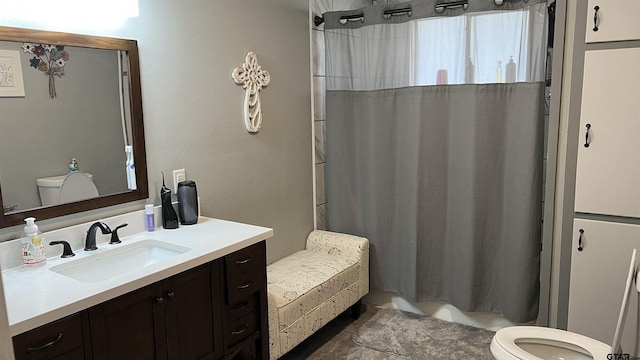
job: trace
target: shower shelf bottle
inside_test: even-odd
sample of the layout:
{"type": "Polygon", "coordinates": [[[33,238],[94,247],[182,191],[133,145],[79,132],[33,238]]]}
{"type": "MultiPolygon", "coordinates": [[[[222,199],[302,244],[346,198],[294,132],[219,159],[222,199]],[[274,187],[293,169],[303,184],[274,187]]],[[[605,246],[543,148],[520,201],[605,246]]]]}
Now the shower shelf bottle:
{"type": "Polygon", "coordinates": [[[502,62],[500,61],[498,61],[498,63],[496,71],[496,83],[502,83],[502,62]]]}
{"type": "Polygon", "coordinates": [[[465,68],[465,82],[466,84],[470,84],[475,83],[475,67],[473,63],[471,58],[468,58],[465,68]]]}
{"type": "Polygon", "coordinates": [[[24,265],[31,266],[44,265],[46,261],[46,255],[43,234],[38,229],[38,227],[35,223],[35,218],[31,217],[25,219],[26,225],[24,228],[24,233],[21,239],[23,261],[24,265]]]}
{"type": "Polygon", "coordinates": [[[516,82],[516,69],[517,65],[513,60],[513,58],[511,55],[509,61],[506,65],[505,74],[505,82],[510,83],[516,82]]]}

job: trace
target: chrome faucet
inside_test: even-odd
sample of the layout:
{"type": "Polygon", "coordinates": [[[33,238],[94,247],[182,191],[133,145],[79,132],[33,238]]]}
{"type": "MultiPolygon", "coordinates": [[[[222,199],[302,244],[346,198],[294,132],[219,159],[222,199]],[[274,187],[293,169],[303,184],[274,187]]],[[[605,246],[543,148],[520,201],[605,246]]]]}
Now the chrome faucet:
{"type": "Polygon", "coordinates": [[[96,229],[100,227],[102,234],[110,234],[112,231],[106,223],[102,222],[94,222],[90,227],[87,233],[85,241],[85,246],[84,251],[92,251],[97,249],[96,242],[96,229]]]}

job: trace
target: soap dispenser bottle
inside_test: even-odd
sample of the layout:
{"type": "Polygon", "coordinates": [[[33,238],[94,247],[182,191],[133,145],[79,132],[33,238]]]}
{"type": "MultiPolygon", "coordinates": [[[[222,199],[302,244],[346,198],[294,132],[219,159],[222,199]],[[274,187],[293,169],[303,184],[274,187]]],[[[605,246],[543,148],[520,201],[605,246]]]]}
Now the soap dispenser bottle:
{"type": "Polygon", "coordinates": [[[171,189],[165,186],[164,173],[162,173],[162,181],[163,179],[162,187],[160,193],[161,199],[162,221],[164,229],[174,229],[178,228],[178,218],[176,213],[173,207],[171,199],[171,189]]]}
{"type": "Polygon", "coordinates": [[[26,225],[24,228],[24,233],[21,239],[22,247],[23,264],[28,266],[41,265],[46,262],[46,254],[42,232],[38,231],[38,227],[35,223],[35,218],[31,217],[24,219],[26,225]]]}

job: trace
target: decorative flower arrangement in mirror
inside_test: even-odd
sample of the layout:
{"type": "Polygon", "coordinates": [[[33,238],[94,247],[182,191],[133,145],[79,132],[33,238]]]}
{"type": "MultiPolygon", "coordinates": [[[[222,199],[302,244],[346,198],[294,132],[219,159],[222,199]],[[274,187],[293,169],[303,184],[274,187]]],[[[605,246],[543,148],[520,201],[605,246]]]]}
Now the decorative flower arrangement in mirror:
{"type": "Polygon", "coordinates": [[[64,46],[60,45],[41,44],[27,43],[23,43],[22,48],[25,53],[34,54],[34,56],[30,61],[30,66],[42,72],[49,77],[49,95],[51,99],[56,98],[55,80],[55,76],[60,77],[64,76],[64,68],[65,64],[69,59],[69,53],[64,50],[64,46]]]}

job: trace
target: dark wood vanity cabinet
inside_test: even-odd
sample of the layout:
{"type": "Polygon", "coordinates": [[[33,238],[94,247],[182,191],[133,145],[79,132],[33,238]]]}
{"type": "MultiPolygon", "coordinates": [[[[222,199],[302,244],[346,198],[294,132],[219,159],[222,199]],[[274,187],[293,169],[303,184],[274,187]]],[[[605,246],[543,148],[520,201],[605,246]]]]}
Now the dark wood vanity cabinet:
{"type": "Polygon", "coordinates": [[[95,354],[94,359],[166,359],[166,343],[163,339],[165,329],[163,311],[154,300],[162,295],[162,283],[155,283],[93,307],[88,310],[90,322],[92,344],[95,354]]]}
{"type": "Polygon", "coordinates": [[[166,292],[168,298],[165,304],[165,314],[167,333],[169,359],[218,359],[223,354],[222,350],[221,325],[219,311],[221,307],[220,270],[220,261],[215,261],[210,263],[205,267],[196,272],[190,271],[170,278],[164,281],[164,286],[172,292],[166,292]]]}
{"type": "Polygon", "coordinates": [[[78,313],[17,336],[13,338],[16,360],[51,360],[102,359],[119,360],[187,360],[269,358],[266,283],[266,260],[265,241],[261,242],[205,264],[191,269],[97,305],[78,313]],[[27,355],[24,349],[31,349],[27,355]]]}
{"type": "Polygon", "coordinates": [[[242,358],[246,357],[260,359],[269,359],[268,345],[268,326],[266,284],[266,256],[265,243],[261,242],[254,245],[235,252],[224,257],[224,276],[226,285],[224,289],[223,334],[226,358],[242,358]],[[243,351],[250,351],[249,355],[245,356],[243,351]]]}
{"type": "Polygon", "coordinates": [[[94,360],[109,359],[174,359],[178,360],[217,359],[222,356],[221,322],[218,314],[220,294],[219,261],[215,261],[184,272],[93,307],[89,309],[89,316],[94,360]]]}

